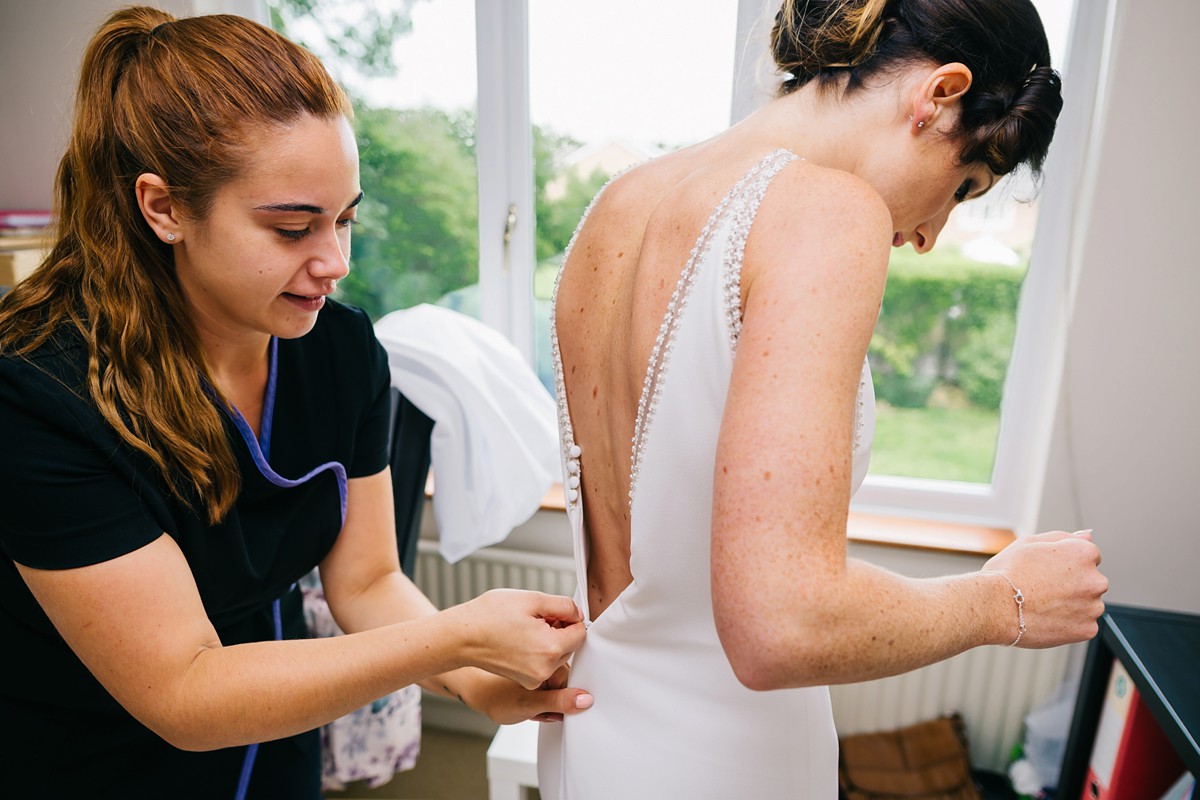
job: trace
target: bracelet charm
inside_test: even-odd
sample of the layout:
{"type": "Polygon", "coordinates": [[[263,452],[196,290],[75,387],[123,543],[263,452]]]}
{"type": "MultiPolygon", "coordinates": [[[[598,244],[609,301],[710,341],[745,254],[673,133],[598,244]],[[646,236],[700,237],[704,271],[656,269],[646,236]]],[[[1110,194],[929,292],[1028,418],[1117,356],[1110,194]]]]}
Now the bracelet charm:
{"type": "Polygon", "coordinates": [[[998,571],[987,570],[981,571],[985,574],[995,574],[1001,576],[1010,586],[1014,592],[1013,598],[1017,606],[1018,618],[1018,630],[1016,638],[1006,647],[1012,647],[1017,645],[1021,640],[1027,630],[1026,624],[1023,612],[1024,596],[1022,592],[1005,573],[998,571]]]}

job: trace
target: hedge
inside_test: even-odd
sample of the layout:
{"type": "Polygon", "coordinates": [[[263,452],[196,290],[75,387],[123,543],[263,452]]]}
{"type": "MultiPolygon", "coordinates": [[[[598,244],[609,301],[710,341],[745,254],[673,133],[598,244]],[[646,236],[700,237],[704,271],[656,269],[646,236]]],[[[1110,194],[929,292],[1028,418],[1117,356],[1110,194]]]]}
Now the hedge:
{"type": "Polygon", "coordinates": [[[1016,309],[1026,265],[1015,267],[971,261],[953,251],[920,256],[906,249],[893,252],[882,310],[869,350],[877,395],[890,404],[903,407],[924,407],[935,387],[943,383],[958,387],[974,407],[998,410],[1015,328],[1016,309]]]}

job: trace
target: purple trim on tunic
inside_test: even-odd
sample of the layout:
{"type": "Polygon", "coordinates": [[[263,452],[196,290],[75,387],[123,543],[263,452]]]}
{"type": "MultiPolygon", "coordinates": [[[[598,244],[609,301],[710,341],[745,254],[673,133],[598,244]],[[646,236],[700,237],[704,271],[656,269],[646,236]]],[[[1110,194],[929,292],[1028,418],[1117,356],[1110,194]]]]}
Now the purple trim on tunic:
{"type": "Polygon", "coordinates": [[[277,375],[278,337],[272,337],[270,346],[269,359],[269,374],[264,399],[264,405],[260,427],[261,431],[260,441],[264,459],[269,460],[274,407],[276,394],[277,375]]]}
{"type": "MultiPolygon", "coordinates": [[[[262,439],[261,444],[239,410],[230,404],[226,409],[243,438],[260,473],[271,483],[282,488],[293,488],[305,483],[323,471],[332,471],[337,481],[340,499],[341,520],[344,525],[347,510],[348,484],[346,469],[340,462],[332,461],[319,465],[298,479],[288,479],[281,476],[270,467],[268,460],[276,395],[278,338],[272,337],[269,358],[269,371],[261,423],[262,439]]],[[[215,400],[217,395],[205,380],[205,388],[215,400]]]]}
{"type": "MultiPolygon", "coordinates": [[[[261,424],[261,441],[257,438],[241,413],[234,407],[230,406],[231,417],[250,450],[253,459],[261,474],[275,485],[290,488],[300,485],[326,469],[332,469],[337,479],[341,504],[341,516],[344,525],[347,505],[347,480],[344,466],[337,462],[329,462],[319,466],[297,480],[288,480],[278,475],[268,464],[274,408],[276,396],[278,344],[278,337],[271,337],[268,379],[264,399],[261,424]]],[[[259,743],[252,743],[247,747],[234,800],[245,800],[259,747],[259,743]]],[[[276,598],[272,604],[274,636],[275,641],[282,641],[282,624],[280,600],[276,598]]],[[[215,395],[205,382],[211,396],[215,395]]]]}

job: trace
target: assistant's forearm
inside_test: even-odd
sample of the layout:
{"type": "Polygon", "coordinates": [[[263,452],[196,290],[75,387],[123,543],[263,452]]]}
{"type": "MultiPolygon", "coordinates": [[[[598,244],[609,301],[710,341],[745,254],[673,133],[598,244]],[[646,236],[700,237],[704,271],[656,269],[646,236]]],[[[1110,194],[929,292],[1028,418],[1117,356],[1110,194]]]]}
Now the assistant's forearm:
{"type": "Polygon", "coordinates": [[[426,618],[338,637],[254,643],[202,649],[179,680],[161,695],[163,705],[155,720],[143,720],[166,739],[182,749],[207,750],[285,737],[323,725],[391,692],[425,678],[462,666],[461,647],[443,620],[426,618]]]}
{"type": "MultiPolygon", "coordinates": [[[[331,600],[331,611],[340,628],[348,632],[364,631],[401,621],[423,618],[437,613],[436,606],[401,572],[392,572],[378,577],[368,588],[338,602],[331,600]]],[[[415,682],[423,688],[440,695],[468,702],[471,682],[486,673],[472,668],[465,668],[442,674],[431,675],[415,682]]]]}

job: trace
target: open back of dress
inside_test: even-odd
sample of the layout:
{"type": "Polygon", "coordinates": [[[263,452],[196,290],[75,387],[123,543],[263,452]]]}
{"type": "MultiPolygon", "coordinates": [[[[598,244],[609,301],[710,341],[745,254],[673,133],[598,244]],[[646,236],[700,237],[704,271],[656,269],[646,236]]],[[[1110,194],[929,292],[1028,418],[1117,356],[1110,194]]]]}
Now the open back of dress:
{"type": "MultiPolygon", "coordinates": [[[[808,798],[833,800],[837,795],[837,744],[827,687],[754,693],[738,682],[719,641],[712,611],[710,554],[713,477],[718,438],[741,325],[740,270],[747,237],[771,178],[798,156],[781,149],[765,156],[727,193],[710,216],[680,276],[648,364],[631,450],[630,501],[632,582],[590,627],[586,642],[573,658],[571,683],[593,692],[595,707],[560,724],[542,725],[539,752],[540,792],[544,800],[734,799],[808,798]]],[[[579,586],[587,586],[580,463],[567,403],[556,327],[552,326],[562,453],[579,586]]],[[[874,401],[869,372],[864,363],[855,425],[854,488],[865,476],[874,426],[874,401]]],[[[589,620],[586,590],[575,598],[589,620]]]]}

